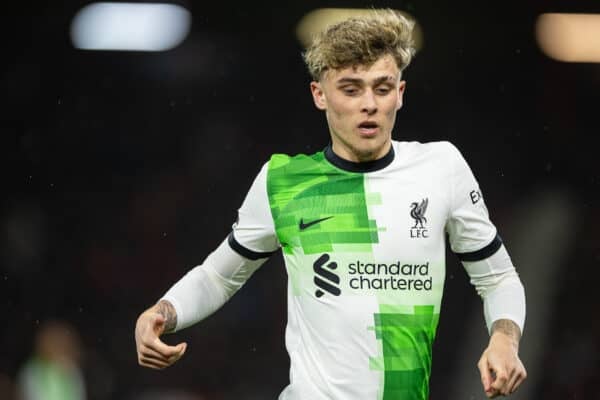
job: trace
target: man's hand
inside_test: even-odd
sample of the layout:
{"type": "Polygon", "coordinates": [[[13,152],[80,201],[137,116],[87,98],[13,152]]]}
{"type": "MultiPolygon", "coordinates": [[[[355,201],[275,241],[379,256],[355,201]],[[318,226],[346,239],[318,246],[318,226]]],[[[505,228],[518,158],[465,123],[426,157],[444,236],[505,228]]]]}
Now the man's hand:
{"type": "Polygon", "coordinates": [[[135,331],[135,335],[138,363],[143,366],[154,369],[163,369],[173,364],[182,357],[185,352],[187,347],[187,343],[183,342],[175,346],[170,346],[161,341],[159,337],[164,333],[172,331],[176,324],[176,314],[171,304],[165,301],[161,301],[156,305],[147,310],[140,315],[136,323],[135,331]]]}
{"type": "Polygon", "coordinates": [[[484,390],[488,398],[494,398],[500,395],[508,395],[513,393],[519,386],[527,376],[526,370],[518,356],[518,349],[520,337],[520,328],[512,321],[503,319],[495,322],[492,329],[492,333],[489,344],[479,361],[478,365],[484,390]]]}

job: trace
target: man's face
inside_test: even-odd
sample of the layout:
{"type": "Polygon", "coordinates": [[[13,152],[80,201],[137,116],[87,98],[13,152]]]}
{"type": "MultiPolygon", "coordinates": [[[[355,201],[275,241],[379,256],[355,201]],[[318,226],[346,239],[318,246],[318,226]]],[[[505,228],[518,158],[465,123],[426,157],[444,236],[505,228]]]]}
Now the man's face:
{"type": "Polygon", "coordinates": [[[396,63],[391,55],[385,55],[368,68],[363,66],[351,67],[339,70],[327,70],[319,82],[311,82],[311,89],[315,105],[326,112],[334,152],[341,157],[355,162],[374,160],[382,157],[388,152],[391,144],[391,133],[395,122],[396,112],[401,108],[405,82],[400,80],[400,72],[396,63]]]}

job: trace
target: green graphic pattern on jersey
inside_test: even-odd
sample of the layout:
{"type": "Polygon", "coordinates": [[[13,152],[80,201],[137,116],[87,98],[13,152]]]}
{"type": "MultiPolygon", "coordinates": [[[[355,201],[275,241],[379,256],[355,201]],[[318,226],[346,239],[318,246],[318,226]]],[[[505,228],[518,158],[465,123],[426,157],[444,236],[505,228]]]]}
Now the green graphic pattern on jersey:
{"type": "Polygon", "coordinates": [[[273,218],[276,222],[276,232],[285,253],[292,253],[294,248],[301,247],[306,255],[334,251],[334,244],[351,244],[352,251],[367,252],[371,251],[370,243],[378,243],[377,227],[375,221],[368,218],[367,205],[362,174],[344,172],[336,169],[324,160],[324,156],[322,152],[310,156],[300,155],[293,158],[283,155],[273,155],[269,167],[268,191],[273,218]],[[299,234],[298,225],[301,220],[315,220],[335,216],[299,234]],[[314,210],[321,210],[317,214],[314,210]]]}
{"type": "Polygon", "coordinates": [[[405,400],[413,400],[428,399],[429,391],[428,385],[431,366],[431,350],[440,314],[434,314],[434,306],[414,306],[414,313],[408,314],[395,312],[394,306],[380,305],[380,313],[374,315],[375,321],[375,331],[377,339],[381,340],[383,353],[383,366],[380,359],[370,357],[370,368],[384,370],[384,390],[382,400],[400,399],[405,400]],[[423,330],[424,325],[430,329],[423,330]]]}
{"type": "MultiPolygon", "coordinates": [[[[301,290],[307,285],[311,285],[314,274],[311,256],[329,252],[334,260],[342,258],[345,253],[364,254],[366,259],[373,259],[373,246],[379,243],[379,234],[386,230],[369,217],[369,207],[381,205],[382,199],[379,193],[365,193],[365,174],[343,171],[331,165],[325,158],[322,151],[311,156],[303,155],[292,157],[285,155],[274,155],[269,164],[267,179],[267,190],[276,232],[282,248],[294,296],[313,295],[314,291],[301,290]],[[303,230],[300,225],[321,219],[323,220],[303,230]]],[[[432,305],[407,306],[394,304],[399,293],[375,293],[367,290],[354,293],[343,291],[340,296],[370,296],[376,298],[379,308],[372,313],[373,326],[364,326],[365,335],[371,335],[380,345],[379,355],[368,356],[369,370],[381,372],[378,399],[428,400],[431,363],[431,349],[439,317],[432,305]]],[[[336,273],[343,274],[339,267],[336,273]]]]}

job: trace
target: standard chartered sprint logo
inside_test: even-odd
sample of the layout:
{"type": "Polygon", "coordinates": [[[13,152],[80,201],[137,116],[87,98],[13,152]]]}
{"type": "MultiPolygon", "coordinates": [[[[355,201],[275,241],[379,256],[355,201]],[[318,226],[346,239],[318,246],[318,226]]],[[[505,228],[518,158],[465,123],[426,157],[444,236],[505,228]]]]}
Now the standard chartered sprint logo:
{"type": "MultiPolygon", "coordinates": [[[[349,278],[348,283],[349,289],[360,290],[399,290],[430,291],[432,287],[432,278],[429,270],[430,266],[428,261],[423,264],[413,264],[397,262],[389,264],[383,263],[364,263],[359,260],[348,264],[347,270],[349,278]]],[[[341,292],[339,275],[334,272],[338,267],[337,261],[330,261],[329,254],[323,254],[314,262],[313,267],[315,273],[314,282],[317,287],[315,294],[317,298],[322,297],[326,292],[335,296],[339,296],[341,292]]]]}
{"type": "Polygon", "coordinates": [[[331,257],[327,254],[323,254],[314,262],[313,267],[315,273],[314,282],[318,288],[315,293],[316,297],[320,299],[324,294],[323,290],[335,296],[339,296],[341,292],[340,288],[336,286],[340,284],[340,279],[338,275],[331,271],[337,269],[337,262],[331,262],[325,265],[331,257]]]}

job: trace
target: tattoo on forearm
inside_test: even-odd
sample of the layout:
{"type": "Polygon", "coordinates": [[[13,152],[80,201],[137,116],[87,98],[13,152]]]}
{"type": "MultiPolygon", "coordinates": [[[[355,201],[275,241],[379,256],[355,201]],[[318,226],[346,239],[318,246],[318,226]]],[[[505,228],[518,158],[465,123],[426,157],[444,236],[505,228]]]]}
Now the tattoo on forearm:
{"type": "Polygon", "coordinates": [[[510,320],[506,319],[499,319],[493,323],[492,328],[492,334],[495,332],[500,332],[505,334],[515,339],[517,343],[519,342],[521,335],[520,329],[517,324],[510,320]]]}
{"type": "Polygon", "coordinates": [[[158,308],[157,311],[159,313],[165,318],[165,333],[169,333],[174,331],[177,324],[177,315],[175,309],[171,303],[165,300],[161,300],[157,305],[158,308]]]}

